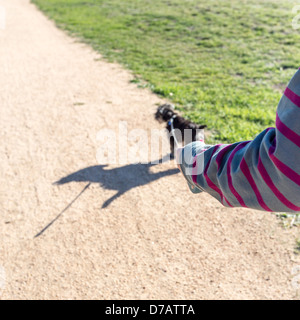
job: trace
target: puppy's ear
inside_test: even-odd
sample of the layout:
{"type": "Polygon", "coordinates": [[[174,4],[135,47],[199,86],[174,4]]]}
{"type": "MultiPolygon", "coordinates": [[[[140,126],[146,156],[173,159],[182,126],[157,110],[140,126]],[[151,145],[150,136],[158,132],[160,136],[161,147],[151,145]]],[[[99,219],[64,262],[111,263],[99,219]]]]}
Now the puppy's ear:
{"type": "Polygon", "coordinates": [[[197,129],[202,129],[207,128],[207,125],[199,125],[198,124],[197,129]]]}

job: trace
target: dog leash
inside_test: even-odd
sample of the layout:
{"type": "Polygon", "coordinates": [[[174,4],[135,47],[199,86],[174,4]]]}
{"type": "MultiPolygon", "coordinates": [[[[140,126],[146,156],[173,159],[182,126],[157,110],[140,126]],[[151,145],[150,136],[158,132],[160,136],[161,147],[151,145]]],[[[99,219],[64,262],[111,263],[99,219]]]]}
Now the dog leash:
{"type": "MultiPolygon", "coordinates": [[[[175,143],[176,147],[177,150],[179,144],[178,143],[177,139],[175,135],[175,131],[174,127],[173,122],[176,117],[176,115],[175,115],[169,120],[168,124],[171,126],[171,129],[170,133],[174,138],[175,143]]],[[[187,178],[188,185],[191,191],[194,192],[195,188],[189,181],[187,178]]],[[[203,192],[204,192],[204,189],[199,185],[197,185],[198,188],[203,192]]]]}

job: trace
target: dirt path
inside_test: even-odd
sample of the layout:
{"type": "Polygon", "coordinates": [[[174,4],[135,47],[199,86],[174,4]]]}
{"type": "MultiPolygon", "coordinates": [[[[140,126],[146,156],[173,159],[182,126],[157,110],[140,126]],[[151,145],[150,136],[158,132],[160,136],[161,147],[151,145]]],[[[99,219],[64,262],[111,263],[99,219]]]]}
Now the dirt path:
{"type": "Polygon", "coordinates": [[[128,131],[137,128],[161,128],[152,118],[159,98],[145,90],[139,89],[129,81],[133,77],[118,66],[99,60],[100,56],[84,45],[76,42],[57,29],[27,0],[0,0],[0,5],[6,9],[6,28],[0,31],[0,117],[1,135],[0,154],[1,168],[0,199],[0,269],[2,276],[0,283],[0,299],[232,299],[299,299],[299,291],[292,285],[293,269],[300,264],[299,256],[293,254],[298,230],[282,228],[276,216],[261,212],[239,209],[228,210],[207,195],[193,196],[171,162],[155,166],[141,165],[98,166],[96,155],[99,144],[96,138],[99,131],[104,128],[116,129],[120,120],[128,121],[128,131]],[[52,184],[62,178],[60,186],[52,184]]]}

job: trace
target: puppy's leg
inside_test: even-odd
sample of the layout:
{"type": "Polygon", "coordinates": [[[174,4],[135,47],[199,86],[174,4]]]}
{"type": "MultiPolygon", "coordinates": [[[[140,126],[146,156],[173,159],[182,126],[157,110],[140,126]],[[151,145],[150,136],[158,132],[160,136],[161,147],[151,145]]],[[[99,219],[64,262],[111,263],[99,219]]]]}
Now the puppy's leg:
{"type": "Polygon", "coordinates": [[[170,158],[173,159],[174,159],[175,151],[175,140],[173,136],[174,132],[171,132],[171,125],[168,123],[166,127],[166,128],[168,132],[168,136],[170,143],[170,158]]]}
{"type": "Polygon", "coordinates": [[[170,139],[170,149],[171,159],[174,159],[175,155],[175,141],[173,136],[171,134],[170,139]]]}

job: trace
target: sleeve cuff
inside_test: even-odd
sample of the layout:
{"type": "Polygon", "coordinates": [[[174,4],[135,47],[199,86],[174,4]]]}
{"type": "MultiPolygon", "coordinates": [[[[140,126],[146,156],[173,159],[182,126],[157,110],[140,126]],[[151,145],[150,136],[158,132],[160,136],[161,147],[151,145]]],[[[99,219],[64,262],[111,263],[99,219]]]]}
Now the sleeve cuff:
{"type": "Polygon", "coordinates": [[[209,147],[204,142],[196,141],[198,142],[193,142],[189,144],[183,148],[179,150],[178,151],[177,158],[177,162],[180,166],[182,172],[188,184],[189,189],[193,193],[200,193],[204,191],[202,188],[193,181],[193,173],[200,174],[204,171],[200,172],[198,168],[194,169],[194,166],[195,156],[199,154],[205,150],[209,147]]]}

